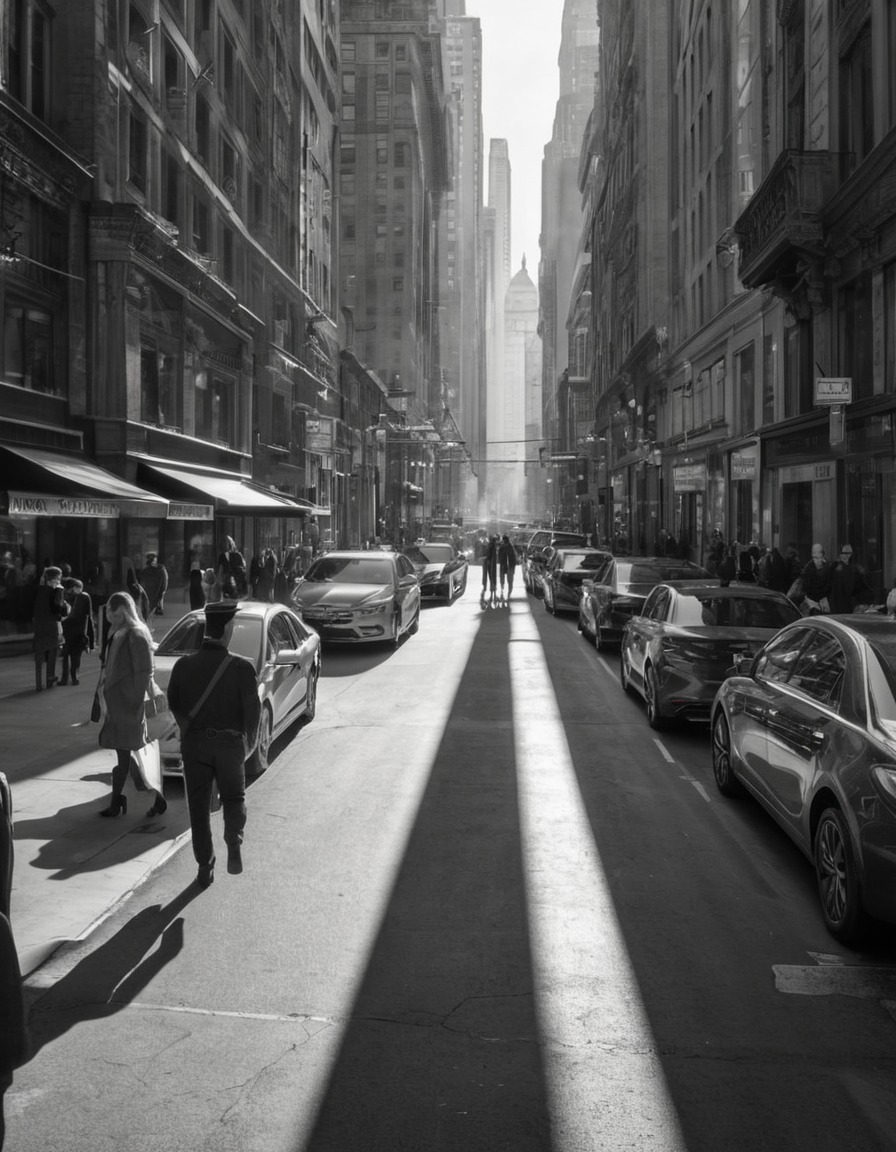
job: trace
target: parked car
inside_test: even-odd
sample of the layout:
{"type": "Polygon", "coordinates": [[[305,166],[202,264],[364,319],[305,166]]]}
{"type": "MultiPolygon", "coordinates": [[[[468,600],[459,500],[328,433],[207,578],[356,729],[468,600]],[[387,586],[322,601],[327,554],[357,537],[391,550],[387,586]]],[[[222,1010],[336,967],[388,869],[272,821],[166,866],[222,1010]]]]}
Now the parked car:
{"type": "MultiPolygon", "coordinates": [[[[271,742],[302,716],[309,721],[315,719],[318,683],[321,666],[320,638],[315,631],[307,627],[293,610],[281,604],[242,600],[238,605],[232,626],[229,631],[228,650],[252,662],[259,679],[259,694],[262,706],[258,741],[247,761],[247,775],[257,775],[266,770],[271,742]]],[[[196,610],[181,617],[155,646],[155,678],[162,688],[166,688],[174,663],[183,655],[197,651],[202,644],[205,628],[204,611],[196,610]]],[[[179,733],[172,717],[170,727],[160,741],[163,775],[180,775],[182,771],[179,733]]]]}
{"type": "Polygon", "coordinates": [[[419,580],[410,559],[401,553],[373,551],[334,551],[315,560],[292,592],[293,602],[303,619],[319,632],[325,642],[348,643],[390,641],[397,645],[403,635],[418,631],[421,599],[419,580]]]}
{"type": "Polygon", "coordinates": [[[737,672],[721,685],[712,710],[712,762],[717,787],[727,797],[747,792],[765,808],[815,865],[823,918],[830,933],[846,944],[859,945],[876,919],[896,924],[896,624],[885,616],[857,615],[807,617],[781,631],[754,657],[737,660],[737,672]]]}
{"type": "Polygon", "coordinates": [[[563,532],[546,529],[540,529],[533,532],[523,550],[521,563],[524,586],[529,593],[539,597],[542,593],[541,578],[544,568],[553,549],[564,546],[583,547],[583,537],[581,533],[563,532]]]}
{"type": "Polygon", "coordinates": [[[419,581],[421,598],[441,598],[450,604],[465,592],[468,575],[468,560],[452,543],[436,541],[419,543],[405,548],[403,552],[415,569],[419,581]]]}
{"type": "Polygon", "coordinates": [[[672,557],[615,556],[599,575],[599,579],[584,582],[579,607],[579,629],[586,638],[594,642],[599,650],[620,643],[624,626],[633,616],[641,613],[646,598],[656,585],[670,581],[695,583],[699,585],[719,586],[720,581],[699,565],[672,557]]]}
{"type": "Polygon", "coordinates": [[[575,548],[564,546],[553,549],[546,563],[541,579],[544,608],[551,614],[563,611],[577,613],[584,579],[596,578],[612,559],[612,553],[588,547],[575,548]]]}
{"type": "Polygon", "coordinates": [[[784,594],[756,586],[700,587],[660,584],[649,593],[641,613],[630,618],[623,631],[620,658],[620,674],[623,690],[635,689],[645,699],[648,721],[652,728],[660,728],[671,717],[708,722],[715,695],[737,656],[754,654],[784,626],[800,618],[800,612],[784,594]]]}

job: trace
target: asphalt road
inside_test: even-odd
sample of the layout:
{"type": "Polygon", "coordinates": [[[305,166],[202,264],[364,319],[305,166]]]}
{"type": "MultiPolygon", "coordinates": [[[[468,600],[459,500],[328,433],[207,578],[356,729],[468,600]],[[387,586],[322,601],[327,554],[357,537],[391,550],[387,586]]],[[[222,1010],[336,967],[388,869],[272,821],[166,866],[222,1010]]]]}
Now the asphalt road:
{"type": "Polygon", "coordinates": [[[827,936],[818,913],[811,867],[754,804],[721,798],[712,781],[707,732],[696,727],[652,733],[639,703],[619,688],[617,657],[599,654],[581,639],[571,618],[551,618],[520,589],[508,607],[481,611],[473,586],[461,603],[425,607],[420,631],[395,650],[326,651],[317,720],[278,743],[271,770],[250,788],[244,875],[220,874],[209,891],[197,889],[190,850],[173,852],[85,939],[62,948],[27,980],[35,1053],[7,1094],[8,1152],[178,1149],[182,1152],[583,1152],[595,1150],[858,1152],[892,1149],[896,1118],[896,945],[887,931],[867,954],[848,952],[827,936]]]}

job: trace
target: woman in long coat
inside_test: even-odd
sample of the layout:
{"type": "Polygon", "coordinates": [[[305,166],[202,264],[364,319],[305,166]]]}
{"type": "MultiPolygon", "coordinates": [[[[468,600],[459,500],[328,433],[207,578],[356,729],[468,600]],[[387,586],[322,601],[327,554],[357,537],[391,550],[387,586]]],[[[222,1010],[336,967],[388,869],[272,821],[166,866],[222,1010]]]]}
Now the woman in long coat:
{"type": "MultiPolygon", "coordinates": [[[[115,592],[110,596],[106,609],[110,630],[104,661],[100,690],[101,712],[100,747],[115,749],[117,761],[112,774],[112,795],[109,805],[99,813],[103,816],[113,817],[127,812],[127,799],[123,794],[131,762],[131,753],[143,748],[149,742],[145,719],[145,698],[153,673],[152,639],[148,627],[139,619],[133,598],[125,592],[115,592]]],[[[149,814],[161,814],[168,806],[160,791],[149,814]]]]}

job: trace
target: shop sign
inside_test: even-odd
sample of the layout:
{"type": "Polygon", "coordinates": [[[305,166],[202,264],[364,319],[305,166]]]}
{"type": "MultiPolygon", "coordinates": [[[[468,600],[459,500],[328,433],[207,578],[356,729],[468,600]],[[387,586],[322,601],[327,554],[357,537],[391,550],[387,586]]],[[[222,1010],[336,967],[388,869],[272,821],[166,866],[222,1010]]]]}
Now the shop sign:
{"type": "Polygon", "coordinates": [[[329,452],[333,450],[333,422],[331,418],[314,418],[305,420],[305,450],[316,453],[329,452]]]}
{"type": "Polygon", "coordinates": [[[186,503],[170,501],[168,509],[167,520],[214,520],[214,510],[212,505],[186,503]]]}
{"type": "Polygon", "coordinates": [[[110,501],[85,497],[61,497],[9,491],[8,495],[10,516],[29,516],[99,518],[118,518],[120,514],[119,505],[110,501]]]}
{"type": "Polygon", "coordinates": [[[706,487],[706,467],[704,462],[699,464],[679,465],[673,467],[673,488],[675,492],[704,491],[706,487]]]}
{"type": "Polygon", "coordinates": [[[732,452],[730,457],[731,475],[731,481],[755,480],[757,464],[755,453],[732,452]]]}
{"type": "Polygon", "coordinates": [[[843,405],[852,403],[852,378],[847,377],[841,378],[820,378],[815,378],[814,405],[843,405]]]}
{"type": "Polygon", "coordinates": [[[790,484],[803,483],[833,479],[835,475],[836,464],[832,461],[822,463],[797,466],[790,466],[779,469],[779,479],[782,484],[790,484]]]}

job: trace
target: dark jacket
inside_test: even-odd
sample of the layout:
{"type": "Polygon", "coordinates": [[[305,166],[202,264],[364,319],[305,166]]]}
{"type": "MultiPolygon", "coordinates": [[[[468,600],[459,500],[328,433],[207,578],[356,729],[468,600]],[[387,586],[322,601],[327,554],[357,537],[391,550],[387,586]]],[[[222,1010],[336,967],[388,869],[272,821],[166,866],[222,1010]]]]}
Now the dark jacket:
{"type": "Polygon", "coordinates": [[[103,690],[107,712],[99,737],[99,745],[105,748],[137,750],[149,742],[145,720],[145,697],[153,672],[153,660],[151,643],[143,632],[134,627],[126,627],[112,633],[105,655],[103,690]]]}
{"type": "Polygon", "coordinates": [[[498,548],[498,562],[501,572],[505,573],[514,571],[517,563],[516,551],[512,543],[502,541],[498,548]]]}
{"type": "Polygon", "coordinates": [[[830,576],[830,589],[828,596],[831,613],[852,613],[858,604],[869,604],[873,602],[874,596],[867,582],[863,568],[854,562],[846,563],[839,561],[832,566],[830,576]]]}
{"type": "Polygon", "coordinates": [[[814,601],[818,601],[829,596],[831,584],[832,565],[826,561],[822,566],[818,567],[811,559],[804,567],[801,574],[802,590],[804,596],[814,601]]]}
{"type": "Polygon", "coordinates": [[[62,638],[61,620],[69,614],[69,606],[65,598],[64,591],[61,586],[55,587],[45,584],[37,586],[33,612],[33,651],[39,653],[58,646],[62,638]]]}
{"type": "Polygon", "coordinates": [[[203,581],[203,572],[199,569],[192,569],[189,574],[189,600],[191,610],[204,608],[207,600],[205,588],[203,581]]]}
{"type": "Polygon", "coordinates": [[[228,729],[242,732],[249,750],[253,748],[257,740],[260,711],[257,674],[249,660],[238,656],[234,658],[193,720],[188,720],[189,714],[200,699],[220,663],[228,654],[224,643],[206,638],[198,651],[181,657],[173,667],[168,686],[168,703],[184,738],[186,733],[200,739],[205,729],[228,729]]]}
{"type": "Polygon", "coordinates": [[[71,611],[62,623],[62,632],[67,645],[70,650],[86,650],[95,646],[95,637],[91,597],[86,592],[82,591],[75,596],[71,603],[71,611]]]}
{"type": "Polygon", "coordinates": [[[169,577],[166,567],[158,561],[156,564],[149,564],[140,569],[139,580],[148,598],[150,608],[155,609],[163,599],[168,587],[169,577]]]}
{"type": "Polygon", "coordinates": [[[482,559],[483,575],[483,587],[488,580],[494,589],[497,576],[497,568],[498,546],[496,541],[490,540],[482,559]]]}

